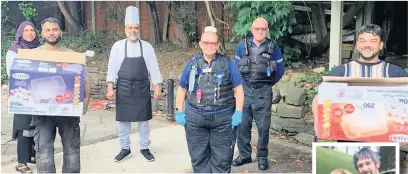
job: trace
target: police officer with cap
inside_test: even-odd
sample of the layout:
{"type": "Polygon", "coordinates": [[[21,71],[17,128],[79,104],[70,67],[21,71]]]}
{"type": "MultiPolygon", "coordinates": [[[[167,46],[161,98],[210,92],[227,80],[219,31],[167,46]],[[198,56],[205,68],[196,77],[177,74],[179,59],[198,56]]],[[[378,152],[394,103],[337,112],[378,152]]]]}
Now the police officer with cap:
{"type": "Polygon", "coordinates": [[[268,154],[269,131],[271,120],[272,91],[271,87],[280,80],[284,73],[284,67],[281,50],[274,40],[266,38],[268,30],[268,22],[263,18],[258,18],[254,20],[251,29],[253,37],[245,39],[238,44],[235,58],[238,62],[238,68],[241,73],[244,82],[243,82],[245,98],[243,110],[243,119],[238,131],[238,142],[239,156],[234,160],[233,165],[238,166],[252,162],[251,155],[251,145],[250,147],[252,122],[254,118],[258,131],[259,137],[257,147],[258,168],[265,171],[268,167],[268,162],[267,158],[268,154]]]}
{"type": "Polygon", "coordinates": [[[242,119],[243,95],[242,79],[234,60],[226,56],[216,53],[219,44],[216,32],[216,28],[210,26],[205,28],[199,44],[203,54],[194,56],[189,60],[182,73],[177,93],[176,104],[176,122],[181,125],[185,125],[186,136],[192,164],[195,173],[230,173],[235,142],[236,130],[242,119]],[[185,104],[185,113],[181,110],[184,105],[185,99],[187,100],[185,104]]]}

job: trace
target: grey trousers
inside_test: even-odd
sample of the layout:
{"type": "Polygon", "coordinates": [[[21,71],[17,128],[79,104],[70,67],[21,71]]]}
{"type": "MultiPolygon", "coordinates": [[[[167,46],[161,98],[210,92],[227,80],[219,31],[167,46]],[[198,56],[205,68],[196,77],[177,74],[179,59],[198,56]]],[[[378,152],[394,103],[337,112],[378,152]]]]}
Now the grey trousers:
{"type": "MultiPolygon", "coordinates": [[[[118,124],[119,130],[120,148],[123,149],[130,149],[130,145],[131,141],[130,142],[131,126],[131,122],[119,122],[119,126],[118,124]]],[[[149,136],[150,134],[150,130],[149,121],[144,121],[142,122],[138,122],[139,133],[140,141],[140,149],[148,149],[150,144],[149,136]]]]}
{"type": "Polygon", "coordinates": [[[33,116],[33,122],[36,126],[34,133],[34,138],[36,155],[36,159],[37,173],[56,173],[55,163],[54,158],[54,145],[56,134],[56,129],[58,126],[58,132],[61,137],[61,140],[63,148],[63,160],[62,173],[80,173],[80,125],[79,127],[80,117],[49,116],[33,116]]]}

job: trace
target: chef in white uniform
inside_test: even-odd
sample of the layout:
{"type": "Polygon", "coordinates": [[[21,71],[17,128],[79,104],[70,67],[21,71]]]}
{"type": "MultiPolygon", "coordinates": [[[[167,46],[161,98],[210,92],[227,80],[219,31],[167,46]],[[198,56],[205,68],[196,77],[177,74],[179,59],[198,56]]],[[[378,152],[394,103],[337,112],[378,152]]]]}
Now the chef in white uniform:
{"type": "Polygon", "coordinates": [[[119,121],[120,153],[113,159],[117,162],[123,161],[131,156],[130,144],[131,122],[138,122],[140,141],[140,153],[149,161],[156,160],[149,150],[150,141],[149,136],[150,129],[149,122],[152,118],[152,112],[150,90],[150,78],[154,86],[154,98],[158,98],[161,94],[160,84],[162,80],[154,50],[151,44],[145,41],[140,39],[139,31],[140,27],[139,16],[139,11],[137,7],[130,6],[126,8],[125,25],[125,31],[127,38],[116,42],[112,47],[110,54],[108,67],[107,78],[108,87],[107,90],[107,97],[110,101],[116,99],[116,121],[119,121]],[[116,83],[116,95],[113,87],[116,83]]]}

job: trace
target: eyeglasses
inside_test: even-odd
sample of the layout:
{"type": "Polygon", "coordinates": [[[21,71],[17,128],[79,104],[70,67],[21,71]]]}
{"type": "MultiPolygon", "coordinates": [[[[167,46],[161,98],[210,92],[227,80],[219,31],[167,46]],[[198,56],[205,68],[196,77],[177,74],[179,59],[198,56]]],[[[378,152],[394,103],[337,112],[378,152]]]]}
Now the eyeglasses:
{"type": "Polygon", "coordinates": [[[256,31],[267,31],[269,29],[267,28],[260,28],[254,27],[253,29],[256,31]]]}
{"type": "Polygon", "coordinates": [[[203,41],[199,41],[205,46],[218,46],[218,42],[211,42],[203,41]]]}

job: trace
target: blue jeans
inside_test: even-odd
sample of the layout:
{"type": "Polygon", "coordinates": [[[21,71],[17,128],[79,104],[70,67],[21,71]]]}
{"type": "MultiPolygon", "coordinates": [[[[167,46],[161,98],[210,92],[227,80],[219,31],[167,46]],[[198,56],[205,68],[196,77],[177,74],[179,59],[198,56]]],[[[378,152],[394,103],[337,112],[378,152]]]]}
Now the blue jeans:
{"type": "MultiPolygon", "coordinates": [[[[131,141],[130,142],[131,126],[131,122],[119,122],[119,133],[120,145],[121,149],[130,149],[130,145],[131,141]]],[[[149,121],[141,121],[143,122],[138,122],[139,133],[140,141],[140,149],[148,149],[150,144],[149,136],[150,132],[150,130],[149,121]]]]}
{"type": "Polygon", "coordinates": [[[80,118],[76,117],[54,116],[33,116],[33,123],[36,127],[34,133],[35,148],[36,154],[36,159],[37,173],[56,173],[55,163],[54,158],[54,145],[56,134],[56,129],[58,126],[58,132],[61,137],[62,144],[63,148],[63,160],[62,173],[80,173],[80,125],[79,127],[80,118]]]}

